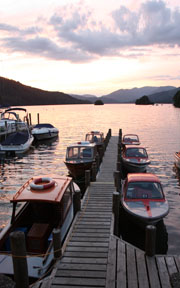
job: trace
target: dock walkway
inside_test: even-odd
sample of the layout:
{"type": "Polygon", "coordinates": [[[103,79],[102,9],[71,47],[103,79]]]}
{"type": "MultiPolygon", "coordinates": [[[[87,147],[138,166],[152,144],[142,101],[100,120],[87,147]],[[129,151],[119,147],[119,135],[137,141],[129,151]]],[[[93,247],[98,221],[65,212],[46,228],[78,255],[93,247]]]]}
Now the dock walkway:
{"type": "Polygon", "coordinates": [[[78,214],[75,222],[70,232],[63,255],[56,265],[50,277],[34,285],[33,288],[56,288],[60,287],[69,288],[116,288],[123,287],[135,288],[137,287],[141,288],[180,287],[171,285],[170,280],[171,275],[180,271],[180,257],[176,256],[163,256],[147,257],[144,252],[138,249],[113,235],[112,226],[113,221],[112,206],[112,195],[115,190],[114,183],[113,172],[116,170],[118,137],[112,136],[107,147],[97,178],[96,182],[91,182],[85,194],[82,204],[81,210],[78,214]]]}

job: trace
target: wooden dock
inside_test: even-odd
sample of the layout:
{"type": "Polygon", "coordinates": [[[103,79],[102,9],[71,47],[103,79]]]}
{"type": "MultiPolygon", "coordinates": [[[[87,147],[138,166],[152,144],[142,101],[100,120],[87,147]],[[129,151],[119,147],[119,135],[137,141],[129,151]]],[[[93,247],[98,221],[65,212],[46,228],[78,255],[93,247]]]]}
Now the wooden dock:
{"type": "Polygon", "coordinates": [[[112,136],[107,147],[97,178],[96,182],[92,182],[87,189],[82,202],[81,210],[77,215],[71,228],[63,255],[54,268],[50,276],[39,282],[33,285],[33,288],[56,288],[60,287],[69,288],[97,288],[101,287],[108,288],[127,288],[138,288],[180,287],[173,284],[170,280],[172,276],[178,276],[180,271],[180,256],[159,256],[149,257],[145,255],[145,252],[127,243],[121,239],[113,235],[113,230],[112,195],[115,190],[113,173],[116,169],[118,136],[112,136]]]}

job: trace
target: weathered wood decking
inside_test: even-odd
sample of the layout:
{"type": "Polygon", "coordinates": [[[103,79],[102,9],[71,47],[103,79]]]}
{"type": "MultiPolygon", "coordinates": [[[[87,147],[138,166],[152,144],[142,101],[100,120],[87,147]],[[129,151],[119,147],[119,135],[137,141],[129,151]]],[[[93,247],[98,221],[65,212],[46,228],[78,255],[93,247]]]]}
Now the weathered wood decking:
{"type": "Polygon", "coordinates": [[[77,215],[75,223],[71,229],[65,250],[61,259],[56,265],[50,277],[32,287],[51,288],[56,288],[60,287],[69,288],[97,288],[101,287],[108,288],[117,288],[122,287],[137,288],[135,287],[144,288],[173,287],[170,282],[170,277],[173,273],[180,272],[180,257],[176,256],[163,256],[147,257],[144,252],[136,248],[113,235],[112,227],[113,222],[112,205],[112,195],[115,190],[114,185],[113,173],[116,169],[117,155],[117,147],[118,137],[113,136],[111,138],[104,157],[96,182],[91,183],[87,190],[83,201],[81,210],[77,215]]]}

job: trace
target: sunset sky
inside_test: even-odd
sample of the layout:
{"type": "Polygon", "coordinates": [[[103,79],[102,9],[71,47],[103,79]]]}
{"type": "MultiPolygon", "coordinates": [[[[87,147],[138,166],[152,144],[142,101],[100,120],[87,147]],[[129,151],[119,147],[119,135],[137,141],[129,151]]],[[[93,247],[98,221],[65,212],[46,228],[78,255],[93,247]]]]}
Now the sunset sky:
{"type": "Polygon", "coordinates": [[[21,0],[0,1],[0,76],[15,80],[27,85],[45,90],[77,94],[90,94],[101,96],[120,89],[148,86],[163,86],[170,85],[180,87],[180,0],[147,0],[143,1],[139,0],[35,0],[28,1],[21,0]]]}

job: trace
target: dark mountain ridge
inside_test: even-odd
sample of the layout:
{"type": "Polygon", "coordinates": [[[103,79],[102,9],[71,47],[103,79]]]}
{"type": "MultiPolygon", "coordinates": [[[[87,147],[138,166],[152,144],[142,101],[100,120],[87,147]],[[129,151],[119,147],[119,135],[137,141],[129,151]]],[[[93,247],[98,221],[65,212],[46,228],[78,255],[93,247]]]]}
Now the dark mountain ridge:
{"type": "Polygon", "coordinates": [[[37,105],[44,105],[65,104],[89,104],[91,103],[88,99],[86,100],[77,99],[69,95],[62,92],[55,92],[47,91],[21,84],[20,82],[17,82],[13,80],[7,79],[3,77],[0,77],[0,104],[1,106],[5,105],[16,106],[37,105]]]}

